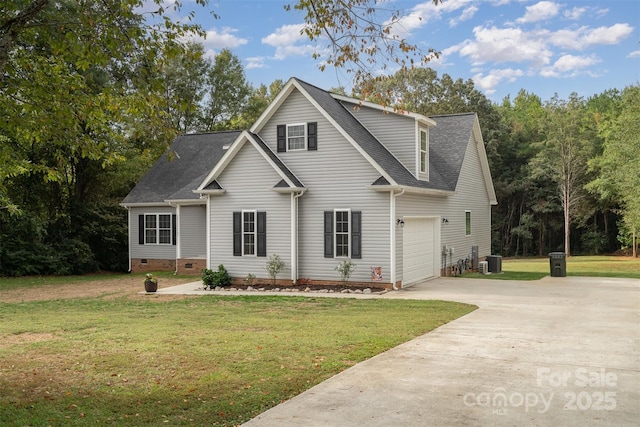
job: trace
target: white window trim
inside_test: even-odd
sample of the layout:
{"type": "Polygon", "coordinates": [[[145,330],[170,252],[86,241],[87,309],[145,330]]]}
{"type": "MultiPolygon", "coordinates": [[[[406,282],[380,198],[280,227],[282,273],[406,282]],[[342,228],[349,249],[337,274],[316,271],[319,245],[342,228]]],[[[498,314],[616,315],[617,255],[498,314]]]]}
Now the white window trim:
{"type": "Polygon", "coordinates": [[[420,177],[429,180],[429,133],[427,128],[422,127],[418,127],[417,147],[418,155],[418,169],[420,177]],[[422,156],[423,152],[422,147],[422,142],[421,138],[423,132],[426,137],[426,151],[424,151],[425,155],[425,168],[426,169],[422,170],[422,156]]]}
{"type": "Polygon", "coordinates": [[[308,137],[307,132],[308,134],[307,123],[294,123],[286,125],[286,146],[287,152],[292,151],[306,151],[307,149],[308,137]],[[302,126],[304,132],[303,137],[304,147],[300,148],[291,148],[289,142],[290,137],[289,134],[289,128],[296,126],[302,126]]]}
{"type": "Polygon", "coordinates": [[[334,249],[334,258],[347,259],[351,257],[352,251],[352,241],[351,234],[352,230],[351,217],[351,209],[334,209],[333,223],[333,229],[334,237],[333,235],[334,249]],[[348,233],[337,233],[337,212],[346,212],[347,213],[348,233]],[[337,254],[337,248],[338,240],[337,238],[338,234],[346,234],[348,241],[347,249],[348,253],[346,256],[337,254]]]}
{"type": "Polygon", "coordinates": [[[465,237],[468,237],[472,235],[472,229],[473,231],[472,224],[472,217],[471,212],[470,210],[466,210],[465,213],[465,222],[464,220],[465,228],[465,237]],[[467,214],[470,214],[468,215],[469,217],[469,233],[467,233],[467,214]]]}
{"type": "MultiPolygon", "coordinates": [[[[173,213],[162,213],[144,213],[144,245],[162,245],[164,246],[173,245],[173,213]],[[159,217],[162,215],[168,215],[170,222],[170,228],[169,226],[170,236],[169,243],[160,243],[160,221],[159,217]],[[156,216],[156,226],[155,228],[156,242],[154,243],[147,242],[147,235],[146,231],[151,229],[147,227],[147,216],[156,216]]],[[[164,227],[163,230],[167,230],[164,227]]]]}
{"type": "Polygon", "coordinates": [[[241,213],[242,240],[241,242],[242,252],[242,256],[255,257],[257,256],[257,210],[242,210],[241,213]],[[244,217],[245,213],[253,213],[253,219],[254,229],[252,233],[246,232],[244,228],[245,224],[244,217]],[[244,239],[246,234],[253,234],[253,254],[249,254],[245,253],[245,241],[244,239]]]}

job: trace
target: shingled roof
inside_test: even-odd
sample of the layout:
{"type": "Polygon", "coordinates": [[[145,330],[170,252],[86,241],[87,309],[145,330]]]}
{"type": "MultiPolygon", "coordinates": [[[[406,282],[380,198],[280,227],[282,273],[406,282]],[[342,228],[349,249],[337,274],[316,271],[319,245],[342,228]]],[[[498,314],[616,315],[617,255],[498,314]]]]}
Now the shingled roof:
{"type": "Polygon", "coordinates": [[[192,192],[200,185],[207,175],[225,153],[225,146],[232,144],[242,131],[229,131],[224,132],[189,134],[178,136],[166,152],[143,177],[123,201],[123,205],[143,204],[152,203],[156,204],[170,200],[199,200],[199,195],[192,192]]]}
{"type": "MultiPolygon", "coordinates": [[[[296,79],[301,86],[331,117],[398,185],[403,186],[446,191],[455,191],[456,186],[467,145],[471,137],[475,120],[475,113],[430,117],[436,120],[437,126],[431,127],[429,131],[430,151],[430,174],[429,181],[419,180],[374,136],[361,124],[345,105],[326,91],[310,84],[296,79]]],[[[389,185],[385,181],[378,179],[373,185],[389,185]]]]}

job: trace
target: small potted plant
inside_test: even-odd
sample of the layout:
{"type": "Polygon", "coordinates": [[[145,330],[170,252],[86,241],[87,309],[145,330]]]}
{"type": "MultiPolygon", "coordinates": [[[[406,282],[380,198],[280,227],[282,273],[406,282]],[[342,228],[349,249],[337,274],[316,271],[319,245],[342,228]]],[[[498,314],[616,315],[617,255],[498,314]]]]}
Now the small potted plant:
{"type": "Polygon", "coordinates": [[[144,287],[145,285],[145,291],[148,292],[156,292],[158,287],[158,282],[156,278],[154,278],[152,273],[147,273],[145,276],[144,287]]]}

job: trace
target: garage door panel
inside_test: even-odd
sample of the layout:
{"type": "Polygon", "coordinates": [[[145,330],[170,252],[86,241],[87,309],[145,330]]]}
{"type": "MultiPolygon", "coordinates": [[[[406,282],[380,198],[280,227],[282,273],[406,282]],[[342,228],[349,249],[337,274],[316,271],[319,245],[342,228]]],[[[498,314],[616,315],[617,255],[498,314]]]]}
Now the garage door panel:
{"type": "Polygon", "coordinates": [[[435,241],[434,230],[435,218],[414,218],[405,220],[405,225],[403,229],[403,287],[429,278],[434,277],[434,250],[435,241]]]}

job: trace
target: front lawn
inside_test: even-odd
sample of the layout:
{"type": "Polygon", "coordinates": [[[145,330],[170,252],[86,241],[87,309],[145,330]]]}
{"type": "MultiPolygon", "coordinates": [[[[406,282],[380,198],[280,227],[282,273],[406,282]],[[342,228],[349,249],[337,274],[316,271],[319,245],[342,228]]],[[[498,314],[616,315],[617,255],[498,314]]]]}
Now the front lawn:
{"type": "Polygon", "coordinates": [[[355,364],[473,311],[476,307],[464,304],[435,301],[333,299],[294,297],[203,297],[121,296],[108,295],[96,297],[0,303],[0,426],[57,426],[116,425],[139,426],[175,425],[237,425],[355,364]]]}

